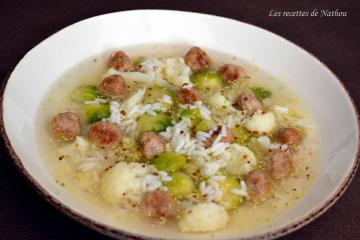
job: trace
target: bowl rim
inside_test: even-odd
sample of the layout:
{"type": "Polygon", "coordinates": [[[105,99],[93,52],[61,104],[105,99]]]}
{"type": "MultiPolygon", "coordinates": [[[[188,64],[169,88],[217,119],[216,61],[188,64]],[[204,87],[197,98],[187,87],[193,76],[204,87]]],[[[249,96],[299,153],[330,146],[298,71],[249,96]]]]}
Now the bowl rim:
{"type": "Polygon", "coordinates": [[[356,153],[350,170],[341,185],[323,202],[306,215],[281,227],[261,234],[257,234],[249,237],[244,237],[234,238],[231,240],[260,239],[274,239],[286,235],[295,231],[308,224],[319,217],[335,204],[338,199],[342,196],[351,183],[355,175],[360,164],[360,117],[355,103],[346,87],[337,75],[324,63],[311,53],[306,50],[302,47],[279,35],[263,28],[243,21],[215,15],[188,11],[171,10],[161,9],[138,9],[134,10],[119,11],[98,15],[78,21],[63,28],[53,33],[26,52],[4,78],[0,91],[0,133],[9,155],[13,161],[13,163],[18,171],[31,187],[35,189],[38,194],[58,210],[64,214],[89,228],[97,231],[108,236],[130,240],[142,239],[151,240],[162,240],[162,238],[156,238],[130,232],[113,227],[93,219],[82,214],[69,206],[64,204],[49,193],[39,184],[25,168],[13,147],[7,134],[4,123],[4,96],[6,89],[8,83],[14,70],[22,59],[31,51],[42,43],[50,39],[60,32],[76,24],[110,15],[132,12],[173,12],[179,14],[187,14],[215,18],[226,21],[243,23],[259,30],[265,31],[296,47],[311,57],[329,71],[336,79],[352,106],[356,119],[357,142],[356,153]]]}

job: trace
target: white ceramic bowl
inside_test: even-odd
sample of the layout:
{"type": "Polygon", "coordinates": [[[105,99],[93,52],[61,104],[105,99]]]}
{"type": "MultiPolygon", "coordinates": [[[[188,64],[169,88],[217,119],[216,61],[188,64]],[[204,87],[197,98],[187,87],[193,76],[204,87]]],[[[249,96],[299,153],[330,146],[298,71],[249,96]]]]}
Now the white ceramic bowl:
{"type": "MultiPolygon", "coordinates": [[[[92,212],[70,196],[57,185],[44,167],[36,144],[35,118],[39,104],[49,88],[66,71],[81,61],[99,53],[124,46],[151,43],[184,43],[217,50],[235,55],[246,61],[256,64],[272,75],[285,81],[303,97],[310,106],[320,128],[321,144],[320,172],[309,193],[287,214],[250,234],[242,235],[236,234],[228,238],[237,239],[246,237],[273,238],[286,234],[299,228],[319,216],[335,202],[349,185],[359,163],[357,159],[359,130],[356,110],[348,94],[335,75],[317,59],[302,49],[288,41],[270,32],[248,24],[220,17],[186,12],[149,10],[140,10],[108,14],[88,19],[70,26],[53,35],[28,52],[15,68],[4,86],[2,108],[2,133],[7,146],[19,169],[44,197],[68,215],[87,225],[104,233],[119,238],[124,235],[145,238],[163,238],[162,232],[147,234],[140,232],[129,232],[116,226],[104,217],[92,212]]],[[[172,238],[180,238],[181,236],[173,235],[172,238]]]]}

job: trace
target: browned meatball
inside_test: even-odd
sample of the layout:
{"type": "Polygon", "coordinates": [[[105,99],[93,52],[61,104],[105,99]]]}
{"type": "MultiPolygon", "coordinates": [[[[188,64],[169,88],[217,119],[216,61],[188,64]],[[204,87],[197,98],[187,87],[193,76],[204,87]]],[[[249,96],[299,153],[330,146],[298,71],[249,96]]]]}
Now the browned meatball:
{"type": "Polygon", "coordinates": [[[191,104],[202,99],[202,95],[201,94],[198,90],[193,87],[191,88],[183,88],[178,92],[177,97],[178,102],[182,104],[191,104]]]}
{"type": "Polygon", "coordinates": [[[88,135],[90,140],[101,146],[105,147],[114,145],[120,142],[121,138],[120,130],[120,126],[118,124],[110,122],[104,121],[100,121],[91,125],[89,129],[88,135]]]}
{"type": "Polygon", "coordinates": [[[265,201],[269,196],[271,192],[271,184],[268,178],[262,170],[255,170],[251,172],[250,173],[245,179],[248,191],[250,196],[253,201],[258,202],[265,201]]]}
{"type": "Polygon", "coordinates": [[[115,51],[117,52],[113,52],[108,62],[108,67],[110,68],[114,68],[119,71],[126,71],[131,69],[133,64],[131,58],[122,51],[115,51]]]}
{"type": "Polygon", "coordinates": [[[235,104],[233,105],[238,109],[246,111],[247,114],[249,115],[253,115],[256,111],[264,109],[263,108],[262,103],[258,100],[254,94],[248,92],[244,92],[246,93],[241,94],[239,98],[235,104]]]}
{"type": "Polygon", "coordinates": [[[296,149],[300,144],[302,140],[302,138],[300,134],[297,129],[293,128],[287,128],[283,127],[285,128],[280,128],[277,133],[277,135],[281,143],[289,145],[291,148],[296,149]]]}
{"type": "Polygon", "coordinates": [[[268,168],[271,174],[274,179],[281,179],[287,176],[291,173],[292,169],[292,163],[291,158],[289,152],[281,150],[273,150],[269,155],[267,160],[268,168]]]}
{"type": "Polygon", "coordinates": [[[122,99],[127,96],[126,95],[127,87],[124,79],[119,75],[114,74],[104,78],[98,87],[98,91],[105,97],[113,99],[122,99]]]}
{"type": "Polygon", "coordinates": [[[193,47],[186,53],[185,58],[185,62],[191,69],[195,74],[204,70],[210,66],[210,59],[206,53],[203,50],[198,47],[193,47]]]}
{"type": "Polygon", "coordinates": [[[141,200],[141,206],[143,211],[146,216],[157,216],[166,218],[167,217],[172,217],[177,215],[179,211],[179,209],[175,200],[171,197],[169,193],[164,191],[156,190],[157,191],[149,192],[145,193],[141,200]]]}
{"type": "Polygon", "coordinates": [[[50,126],[50,128],[55,137],[65,140],[70,140],[74,138],[79,135],[80,135],[81,129],[80,119],[77,115],[77,114],[70,112],[63,112],[65,113],[60,113],[55,116],[52,120],[50,126]]]}
{"type": "Polygon", "coordinates": [[[218,73],[225,79],[231,82],[242,78],[245,77],[245,72],[243,68],[241,66],[232,64],[225,64],[219,68],[218,73]]]}
{"type": "MultiPolygon", "coordinates": [[[[211,147],[217,136],[220,134],[221,130],[221,126],[219,126],[216,131],[215,130],[209,138],[208,138],[206,142],[204,142],[204,147],[207,148],[211,147]]],[[[227,128],[226,135],[222,137],[220,141],[222,142],[229,143],[233,143],[234,141],[234,137],[229,128],[228,130],[227,128]]]]}
{"type": "Polygon", "coordinates": [[[166,142],[164,138],[160,135],[154,132],[146,132],[142,134],[140,138],[140,143],[143,152],[146,157],[150,158],[159,154],[164,151],[165,151],[165,146],[166,142]]]}

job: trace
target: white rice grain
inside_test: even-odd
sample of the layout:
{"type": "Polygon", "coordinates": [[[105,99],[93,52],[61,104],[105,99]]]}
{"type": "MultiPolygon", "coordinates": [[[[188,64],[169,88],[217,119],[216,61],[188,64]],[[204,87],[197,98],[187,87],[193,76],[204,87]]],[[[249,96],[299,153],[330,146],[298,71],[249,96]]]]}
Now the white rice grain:
{"type": "Polygon", "coordinates": [[[246,184],[244,180],[241,180],[240,184],[240,188],[237,188],[231,189],[231,192],[237,195],[245,197],[248,197],[248,194],[246,184]]]}

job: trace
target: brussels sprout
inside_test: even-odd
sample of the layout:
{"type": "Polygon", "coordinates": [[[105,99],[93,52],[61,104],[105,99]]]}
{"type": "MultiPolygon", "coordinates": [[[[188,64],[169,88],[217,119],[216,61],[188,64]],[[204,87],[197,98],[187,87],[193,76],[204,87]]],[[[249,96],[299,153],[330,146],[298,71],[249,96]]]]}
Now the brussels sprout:
{"type": "Polygon", "coordinates": [[[183,110],[180,114],[180,117],[185,118],[189,118],[193,121],[197,121],[201,120],[201,115],[199,109],[195,108],[197,109],[187,109],[183,110]]]}
{"type": "Polygon", "coordinates": [[[172,180],[168,182],[165,182],[164,186],[168,187],[168,191],[175,197],[179,199],[180,199],[193,192],[195,187],[192,178],[186,174],[182,172],[175,172],[169,175],[172,177],[172,180]]]}
{"type": "Polygon", "coordinates": [[[139,116],[138,123],[137,127],[139,131],[140,132],[154,131],[157,132],[163,131],[169,126],[170,126],[172,121],[171,117],[162,112],[158,112],[155,116],[149,114],[145,114],[140,117],[139,116]]]}
{"type": "Polygon", "coordinates": [[[107,104],[90,104],[85,107],[84,115],[87,123],[93,123],[99,121],[104,118],[108,118],[110,115],[111,114],[109,105],[107,104]]]}
{"type": "Polygon", "coordinates": [[[190,118],[190,119],[192,123],[192,131],[195,133],[199,131],[206,131],[210,130],[210,122],[206,120],[202,119],[199,109],[185,109],[180,113],[180,117],[183,118],[190,118]]]}
{"type": "MultiPolygon", "coordinates": [[[[147,103],[154,103],[159,102],[159,100],[163,98],[164,95],[167,96],[171,97],[172,101],[174,98],[174,92],[169,89],[164,87],[158,86],[155,86],[148,88],[144,96],[144,102],[147,103]]],[[[169,106],[170,108],[170,105],[169,106]]]]}
{"type": "Polygon", "coordinates": [[[233,193],[232,194],[232,189],[237,188],[235,189],[240,189],[240,184],[235,178],[227,176],[225,180],[220,181],[220,186],[222,190],[222,197],[220,201],[218,202],[222,205],[223,205],[226,210],[230,210],[235,208],[240,205],[240,204],[243,200],[244,199],[240,196],[233,193]]]}
{"type": "Polygon", "coordinates": [[[211,126],[210,122],[205,120],[202,120],[194,126],[193,131],[196,132],[200,131],[207,132],[210,130],[210,126],[211,126]]]}
{"type": "Polygon", "coordinates": [[[250,141],[252,136],[251,135],[245,128],[240,127],[236,127],[232,129],[231,130],[231,131],[234,137],[235,142],[241,145],[248,145],[249,141],[250,141]]]}
{"type": "Polygon", "coordinates": [[[216,71],[212,70],[205,70],[201,72],[192,76],[191,79],[191,80],[194,84],[196,88],[203,91],[203,90],[207,90],[219,88],[222,86],[222,81],[223,81],[221,77],[216,71]]]}
{"type": "Polygon", "coordinates": [[[178,170],[179,170],[185,166],[187,161],[185,156],[172,152],[163,152],[151,161],[155,166],[158,170],[162,171],[171,172],[178,170]]]}
{"type": "Polygon", "coordinates": [[[71,99],[76,102],[82,103],[86,101],[90,101],[95,99],[96,98],[100,97],[100,95],[98,91],[97,92],[97,87],[92,85],[84,85],[79,87],[74,91],[73,92],[71,96],[71,99]]]}
{"type": "Polygon", "coordinates": [[[263,100],[267,98],[271,97],[272,93],[271,91],[264,89],[266,88],[260,87],[252,87],[251,89],[252,91],[259,100],[263,100]]]}

